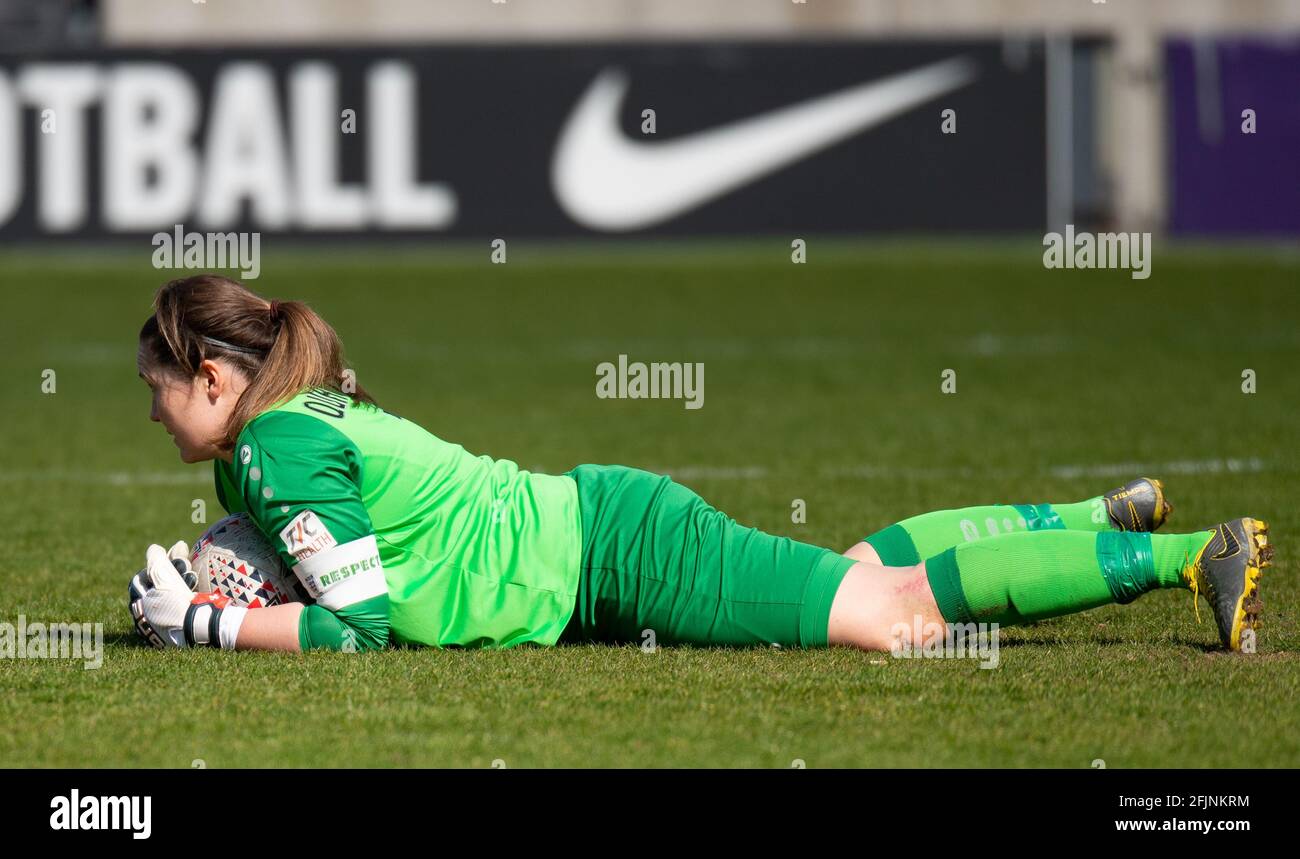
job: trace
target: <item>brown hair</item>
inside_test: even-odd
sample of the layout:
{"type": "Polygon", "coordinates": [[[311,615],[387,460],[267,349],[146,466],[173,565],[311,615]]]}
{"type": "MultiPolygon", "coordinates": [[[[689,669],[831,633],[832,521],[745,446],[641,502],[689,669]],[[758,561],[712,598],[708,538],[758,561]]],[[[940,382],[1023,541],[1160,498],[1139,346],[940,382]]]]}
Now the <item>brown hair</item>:
{"type": "Polygon", "coordinates": [[[193,379],[203,360],[221,358],[241,370],[251,380],[231,415],[218,446],[231,448],[247,422],[262,412],[310,387],[323,387],[344,393],[356,402],[375,403],[360,385],[347,392],[341,387],[345,371],[341,342],[333,328],[307,305],[296,301],[266,301],[238,282],[218,275],[203,274],[171,281],[159,289],[154,298],[154,314],[144,323],[139,335],[142,358],[147,367],[165,370],[193,379]]]}

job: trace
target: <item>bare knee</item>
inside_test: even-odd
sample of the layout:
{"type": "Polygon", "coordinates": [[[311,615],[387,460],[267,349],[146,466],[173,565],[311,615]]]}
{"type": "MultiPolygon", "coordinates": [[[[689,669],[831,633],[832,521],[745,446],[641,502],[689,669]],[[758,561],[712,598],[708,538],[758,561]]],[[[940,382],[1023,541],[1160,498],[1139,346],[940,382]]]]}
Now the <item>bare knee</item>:
{"type": "Polygon", "coordinates": [[[859,562],[847,572],[833,600],[828,627],[828,643],[851,646],[870,651],[890,651],[897,647],[902,639],[910,636],[913,629],[932,623],[944,623],[931,592],[923,563],[909,568],[885,567],[859,562]]]}

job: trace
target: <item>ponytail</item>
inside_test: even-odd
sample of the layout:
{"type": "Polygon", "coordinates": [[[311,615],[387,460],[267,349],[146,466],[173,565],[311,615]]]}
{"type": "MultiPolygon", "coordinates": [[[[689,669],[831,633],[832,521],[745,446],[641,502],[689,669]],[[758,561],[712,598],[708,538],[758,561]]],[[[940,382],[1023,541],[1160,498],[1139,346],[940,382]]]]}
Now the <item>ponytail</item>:
{"type": "Polygon", "coordinates": [[[193,378],[204,360],[221,358],[241,370],[249,380],[217,444],[231,449],[244,426],[258,414],[310,387],[325,387],[345,394],[357,402],[374,403],[362,387],[344,383],[346,368],[338,335],[327,322],[302,301],[266,301],[233,279],[206,274],[170,281],[154,297],[154,315],[146,321],[140,332],[141,357],[148,365],[193,378]]]}

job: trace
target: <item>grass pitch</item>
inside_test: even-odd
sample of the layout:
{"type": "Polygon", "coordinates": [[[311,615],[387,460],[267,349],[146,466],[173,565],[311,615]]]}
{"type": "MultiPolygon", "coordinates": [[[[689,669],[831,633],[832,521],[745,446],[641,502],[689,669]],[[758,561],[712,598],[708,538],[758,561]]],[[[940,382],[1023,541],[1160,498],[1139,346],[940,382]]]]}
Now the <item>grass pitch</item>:
{"type": "Polygon", "coordinates": [[[148,543],[195,538],[194,502],[219,519],[209,466],[183,466],[163,429],[148,422],[148,392],[134,371],[135,335],[163,273],[142,253],[0,255],[0,295],[4,295],[3,424],[0,428],[0,622],[103,622],[106,637],[102,668],[65,660],[0,659],[0,766],[494,766],[931,766],[1188,767],[1300,765],[1300,691],[1296,403],[1300,403],[1300,259],[1275,250],[1169,251],[1156,257],[1151,280],[1135,282],[1123,271],[1044,271],[1038,246],[856,246],[811,242],[807,265],[791,265],[787,243],[773,242],[601,250],[513,247],[507,265],[489,265],[487,247],[433,254],[385,249],[296,252],[267,247],[258,290],[271,297],[307,299],[340,330],[362,383],[387,407],[470,449],[552,473],[582,462],[615,462],[670,472],[742,522],[840,550],[887,523],[926,510],[982,503],[1080,500],[1142,474],[1165,479],[1178,532],[1246,514],[1270,521],[1278,558],[1264,578],[1265,624],[1255,656],[1221,654],[1209,612],[1196,621],[1189,592],[1171,592],[1003,633],[999,667],[982,671],[973,660],[899,660],[842,649],[817,651],[615,647],[285,655],[202,651],[158,653],[135,644],[124,593],[148,543]],[[676,400],[603,401],[595,396],[595,366],[624,354],[634,360],[704,362],[705,407],[692,411],[676,400]],[[943,370],[956,370],[956,394],[939,392],[943,370]],[[791,521],[794,500],[807,503],[807,523],[791,521]],[[41,392],[44,370],[55,370],[55,394],[41,392]],[[1241,390],[1249,368],[1258,393],[1241,390]]]}

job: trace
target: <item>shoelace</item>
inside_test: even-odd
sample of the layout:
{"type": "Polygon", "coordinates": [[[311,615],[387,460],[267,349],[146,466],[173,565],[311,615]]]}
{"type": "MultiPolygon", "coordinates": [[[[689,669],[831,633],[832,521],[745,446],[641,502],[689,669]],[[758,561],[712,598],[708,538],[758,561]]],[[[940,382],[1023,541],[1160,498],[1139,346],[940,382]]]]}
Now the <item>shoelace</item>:
{"type": "MultiPolygon", "coordinates": [[[[1188,575],[1192,585],[1194,612],[1198,625],[1200,623],[1199,612],[1199,578],[1196,574],[1195,568],[1192,568],[1188,575]]],[[[1184,567],[1186,570],[1190,565],[1190,556],[1185,550],[1184,567]]]]}

